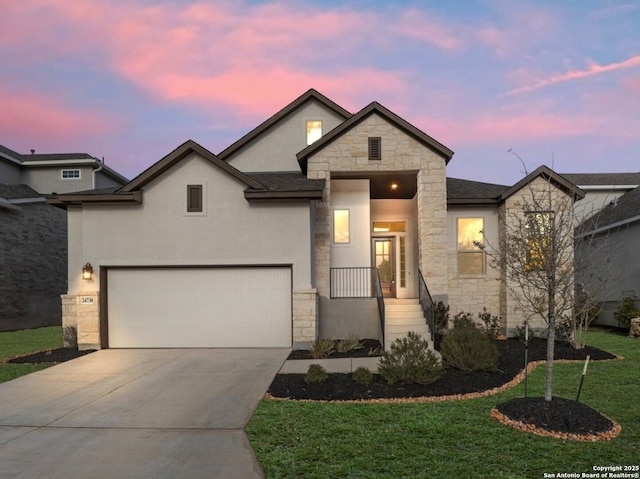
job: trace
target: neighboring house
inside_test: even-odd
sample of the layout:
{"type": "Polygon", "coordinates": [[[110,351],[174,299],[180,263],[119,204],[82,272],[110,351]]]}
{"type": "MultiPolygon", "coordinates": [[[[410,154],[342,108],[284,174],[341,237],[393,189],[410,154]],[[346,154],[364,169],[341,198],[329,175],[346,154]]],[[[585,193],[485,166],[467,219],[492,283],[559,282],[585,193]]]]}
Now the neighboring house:
{"type": "Polygon", "coordinates": [[[622,185],[626,185],[624,194],[614,194],[620,190],[612,181],[608,183],[617,187],[609,194],[616,195],[603,208],[583,222],[577,231],[578,244],[584,244],[584,248],[577,248],[576,254],[582,254],[588,259],[582,262],[587,265],[584,272],[584,277],[577,277],[577,282],[588,282],[591,278],[606,275],[606,283],[601,291],[603,306],[595,324],[619,326],[612,314],[617,310],[622,299],[627,296],[636,299],[636,304],[640,307],[640,186],[632,188],[628,185],[640,183],[640,173],[618,174],[582,175],[581,180],[592,177],[598,178],[615,176],[622,185]],[[600,256],[606,255],[605,261],[591,261],[594,254],[600,256]]]}
{"type": "Polygon", "coordinates": [[[634,173],[568,173],[561,175],[585,192],[585,198],[575,203],[575,211],[576,219],[579,223],[589,218],[608,205],[613,204],[622,196],[628,192],[640,186],[640,172],[634,173]]]}
{"type": "Polygon", "coordinates": [[[421,305],[429,310],[430,298],[450,304],[452,311],[480,312],[484,306],[503,317],[503,331],[510,333],[523,322],[499,276],[473,242],[485,230],[488,238],[499,239],[502,215],[518,209],[532,187],[549,186],[573,202],[575,186],[543,166],[512,187],[446,178],[445,169],[454,152],[375,101],[353,115],[313,89],[309,91],[217,155],[189,140],[124,186],[79,193],[61,194],[48,199],[50,203],[67,209],[69,225],[69,290],[62,298],[64,327],[77,333],[79,347],[286,347],[307,345],[319,337],[338,339],[351,335],[390,341],[412,329],[428,335],[421,305]],[[81,279],[84,264],[92,264],[92,279],[81,279]]]}
{"type": "Polygon", "coordinates": [[[37,154],[23,155],[0,145],[0,330],[11,330],[61,324],[60,294],[67,291],[67,221],[65,212],[46,203],[46,195],[94,188],[98,186],[120,186],[128,182],[125,178],[104,165],[101,161],[86,154],[37,154]]]}

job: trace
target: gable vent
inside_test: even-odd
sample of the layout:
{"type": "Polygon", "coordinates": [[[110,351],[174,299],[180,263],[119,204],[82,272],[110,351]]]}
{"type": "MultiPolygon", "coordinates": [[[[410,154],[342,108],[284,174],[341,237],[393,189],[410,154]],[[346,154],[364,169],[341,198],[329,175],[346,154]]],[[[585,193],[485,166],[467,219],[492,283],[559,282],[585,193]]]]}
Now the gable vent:
{"type": "Polygon", "coordinates": [[[368,137],[369,149],[369,160],[381,160],[381,137],[368,137]]]}
{"type": "Polygon", "coordinates": [[[202,191],[202,185],[187,185],[187,212],[203,212],[202,191]]]}

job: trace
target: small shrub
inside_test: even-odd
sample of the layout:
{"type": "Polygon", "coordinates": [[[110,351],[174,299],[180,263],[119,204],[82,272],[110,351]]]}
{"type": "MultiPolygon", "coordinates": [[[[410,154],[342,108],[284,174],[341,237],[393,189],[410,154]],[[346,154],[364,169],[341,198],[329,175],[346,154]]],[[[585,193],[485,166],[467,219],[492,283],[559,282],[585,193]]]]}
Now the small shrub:
{"type": "Polygon", "coordinates": [[[473,318],[472,314],[467,312],[460,312],[454,316],[453,321],[453,329],[458,329],[469,328],[478,329],[478,325],[473,318]]]}
{"type": "Polygon", "coordinates": [[[438,379],[442,374],[440,362],[429,346],[427,341],[422,339],[416,332],[409,332],[407,337],[397,339],[390,346],[390,351],[383,352],[378,365],[378,372],[390,385],[397,382],[406,383],[430,384],[438,379]]]}
{"type": "Polygon", "coordinates": [[[323,383],[329,377],[325,369],[321,365],[317,364],[311,364],[308,369],[307,373],[304,379],[305,383],[313,385],[323,383]]]}
{"type": "Polygon", "coordinates": [[[486,310],[484,307],[482,312],[478,313],[478,317],[482,322],[482,327],[485,333],[491,339],[497,339],[500,334],[500,324],[501,320],[500,317],[493,315],[486,310]]]}
{"type": "Polygon", "coordinates": [[[364,348],[362,342],[357,336],[353,335],[349,335],[347,338],[337,341],[336,348],[337,352],[342,353],[346,353],[364,348]]]}
{"type": "Polygon", "coordinates": [[[449,313],[450,307],[446,305],[441,301],[434,302],[434,322],[435,328],[434,335],[435,339],[436,349],[438,349],[441,340],[448,327],[450,316],[449,318],[449,313]]]}
{"type": "Polygon", "coordinates": [[[373,380],[373,375],[369,369],[365,367],[361,366],[352,372],[352,376],[354,381],[358,384],[363,386],[367,386],[371,384],[373,380]]]}
{"type": "Polygon", "coordinates": [[[617,311],[613,313],[614,318],[618,323],[619,327],[630,328],[631,319],[633,319],[640,316],[640,309],[636,306],[635,301],[632,297],[625,297],[621,302],[617,311]]]}
{"type": "Polygon", "coordinates": [[[489,337],[477,328],[464,326],[452,329],[446,333],[443,339],[440,351],[447,365],[465,371],[490,370],[496,370],[499,352],[496,346],[489,337]]]}
{"type": "Polygon", "coordinates": [[[329,339],[316,339],[309,349],[310,354],[313,359],[322,359],[327,357],[333,353],[334,342],[329,339]]]}

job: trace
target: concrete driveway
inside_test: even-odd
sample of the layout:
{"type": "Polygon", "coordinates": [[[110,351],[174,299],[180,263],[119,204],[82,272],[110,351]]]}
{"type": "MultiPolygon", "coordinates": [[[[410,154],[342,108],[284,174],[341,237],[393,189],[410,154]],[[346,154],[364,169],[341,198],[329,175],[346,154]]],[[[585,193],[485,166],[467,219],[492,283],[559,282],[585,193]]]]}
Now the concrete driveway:
{"type": "Polygon", "coordinates": [[[264,478],[244,430],[245,426],[273,378],[290,352],[286,349],[173,349],[117,350],[109,348],[0,385],[0,478],[173,478],[264,478]]]}

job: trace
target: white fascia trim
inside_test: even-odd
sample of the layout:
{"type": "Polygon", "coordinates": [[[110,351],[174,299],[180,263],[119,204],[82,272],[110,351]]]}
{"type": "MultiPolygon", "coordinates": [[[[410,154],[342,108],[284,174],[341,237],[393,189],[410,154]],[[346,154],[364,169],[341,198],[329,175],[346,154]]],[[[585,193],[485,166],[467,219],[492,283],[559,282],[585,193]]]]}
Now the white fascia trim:
{"type": "Polygon", "coordinates": [[[4,153],[0,152],[0,155],[1,157],[19,165],[22,165],[21,161],[14,158],[4,153]]]}
{"type": "Polygon", "coordinates": [[[16,206],[15,206],[10,202],[4,198],[0,198],[0,208],[9,210],[14,211],[20,211],[21,209],[20,207],[16,206]]]}
{"type": "Polygon", "coordinates": [[[95,159],[71,159],[69,160],[46,160],[26,161],[21,164],[26,167],[41,166],[54,166],[63,168],[67,167],[71,165],[94,165],[99,161],[95,159]]]}
{"type": "Polygon", "coordinates": [[[632,223],[636,221],[640,221],[640,215],[636,215],[636,216],[622,220],[618,222],[598,228],[576,236],[576,239],[579,239],[588,236],[601,233],[612,229],[632,223]]]}

